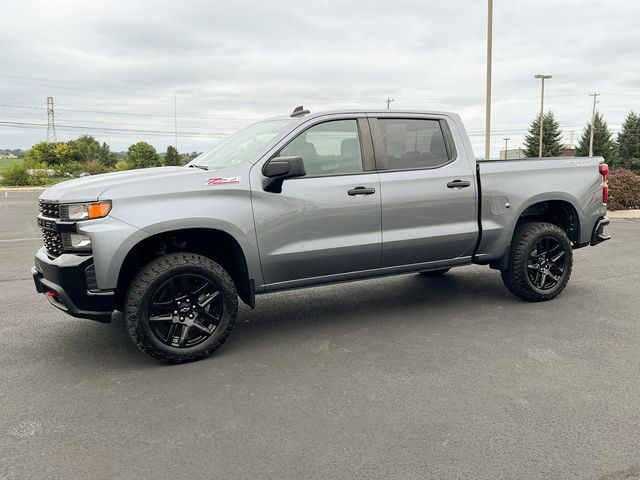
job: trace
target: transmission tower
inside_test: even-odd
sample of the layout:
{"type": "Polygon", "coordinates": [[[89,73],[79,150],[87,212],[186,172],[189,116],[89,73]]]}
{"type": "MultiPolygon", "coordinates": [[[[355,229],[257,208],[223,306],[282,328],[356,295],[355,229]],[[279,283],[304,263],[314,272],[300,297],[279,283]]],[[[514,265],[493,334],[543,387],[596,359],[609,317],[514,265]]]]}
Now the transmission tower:
{"type": "Polygon", "coordinates": [[[49,96],[47,98],[47,141],[48,143],[52,141],[57,142],[56,132],[55,128],[54,111],[54,106],[53,97],[49,96]]]}

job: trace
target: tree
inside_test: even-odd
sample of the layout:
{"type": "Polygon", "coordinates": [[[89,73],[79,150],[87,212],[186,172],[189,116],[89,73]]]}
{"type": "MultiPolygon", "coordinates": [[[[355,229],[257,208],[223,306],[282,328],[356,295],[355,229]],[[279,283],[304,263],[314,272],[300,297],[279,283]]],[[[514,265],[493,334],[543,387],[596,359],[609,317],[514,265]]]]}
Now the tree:
{"type": "Polygon", "coordinates": [[[58,164],[58,159],[56,156],[54,151],[56,144],[45,142],[39,142],[26,152],[24,161],[27,168],[45,168],[48,166],[58,164]]]}
{"type": "Polygon", "coordinates": [[[70,142],[78,153],[78,160],[83,163],[87,163],[93,161],[97,161],[106,167],[111,168],[115,166],[117,159],[115,155],[111,153],[109,145],[103,142],[102,144],[93,137],[88,135],[84,135],[70,142]]]}
{"type": "Polygon", "coordinates": [[[164,156],[164,165],[169,166],[179,166],[182,164],[181,161],[180,156],[177,150],[174,146],[169,145],[164,156]]]}
{"type": "MultiPolygon", "coordinates": [[[[556,121],[553,113],[550,111],[543,115],[543,128],[542,155],[545,157],[559,156],[563,151],[562,138],[562,133],[560,130],[559,123],[556,121]]],[[[538,114],[533,121],[529,130],[529,134],[525,138],[525,155],[528,157],[539,157],[540,117],[538,114]]]]}
{"type": "MultiPolygon", "coordinates": [[[[596,112],[593,123],[594,125],[594,131],[593,152],[594,156],[602,156],[612,166],[615,164],[616,146],[612,137],[612,133],[609,129],[607,124],[600,112],[596,112]]],[[[588,156],[590,143],[591,129],[591,121],[584,128],[576,152],[576,156],[588,156]]]]}
{"type": "Polygon", "coordinates": [[[640,173],[640,117],[632,111],[627,116],[617,137],[618,146],[619,164],[620,167],[630,169],[636,173],[640,173]]]}
{"type": "Polygon", "coordinates": [[[66,143],[58,143],[53,147],[53,151],[57,161],[56,163],[62,165],[66,164],[70,164],[71,162],[78,161],[78,153],[73,144],[73,142],[66,143]]]}
{"type": "Polygon", "coordinates": [[[146,142],[141,141],[130,146],[127,152],[126,161],[129,167],[134,169],[156,167],[161,166],[161,160],[154,147],[146,142]]]}

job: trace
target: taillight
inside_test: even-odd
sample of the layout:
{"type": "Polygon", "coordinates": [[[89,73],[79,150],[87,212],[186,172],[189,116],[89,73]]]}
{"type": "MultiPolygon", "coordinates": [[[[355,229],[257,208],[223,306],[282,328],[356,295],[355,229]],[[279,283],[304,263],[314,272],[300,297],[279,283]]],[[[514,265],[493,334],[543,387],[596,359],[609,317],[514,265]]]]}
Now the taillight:
{"type": "Polygon", "coordinates": [[[609,166],[605,163],[599,165],[599,172],[600,174],[603,178],[602,197],[602,202],[606,204],[608,200],[608,186],[607,179],[609,171],[609,166]]]}

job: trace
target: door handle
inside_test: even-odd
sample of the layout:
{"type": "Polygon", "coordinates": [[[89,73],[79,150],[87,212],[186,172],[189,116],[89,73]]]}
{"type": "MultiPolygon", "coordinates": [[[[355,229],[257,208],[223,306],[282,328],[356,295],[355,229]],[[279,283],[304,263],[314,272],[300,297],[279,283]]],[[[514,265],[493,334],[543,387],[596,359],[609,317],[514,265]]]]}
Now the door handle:
{"type": "Polygon", "coordinates": [[[375,193],[375,189],[373,188],[369,188],[361,186],[348,190],[347,194],[351,196],[364,195],[370,195],[375,193]]]}
{"type": "Polygon", "coordinates": [[[470,186],[470,181],[454,180],[448,183],[447,182],[447,187],[453,189],[458,189],[465,188],[470,186]]]}

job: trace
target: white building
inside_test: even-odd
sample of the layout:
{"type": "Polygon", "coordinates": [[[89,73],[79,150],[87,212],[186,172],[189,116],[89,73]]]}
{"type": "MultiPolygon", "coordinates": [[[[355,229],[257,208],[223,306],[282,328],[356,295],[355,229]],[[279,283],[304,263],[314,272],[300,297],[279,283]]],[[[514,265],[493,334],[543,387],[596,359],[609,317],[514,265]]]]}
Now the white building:
{"type": "Polygon", "coordinates": [[[502,150],[500,152],[499,159],[501,160],[505,160],[518,159],[526,157],[524,150],[520,148],[519,148],[514,149],[502,150]]]}

